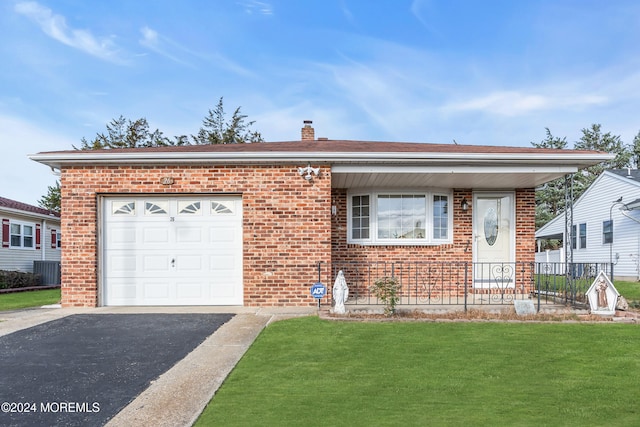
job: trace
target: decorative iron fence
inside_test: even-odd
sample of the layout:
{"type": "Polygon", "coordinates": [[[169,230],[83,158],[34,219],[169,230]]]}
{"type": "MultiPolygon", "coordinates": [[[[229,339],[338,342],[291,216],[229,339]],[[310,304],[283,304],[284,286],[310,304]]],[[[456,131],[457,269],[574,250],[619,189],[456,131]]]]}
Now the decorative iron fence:
{"type": "Polygon", "coordinates": [[[601,270],[608,274],[610,265],[603,263],[574,263],[568,266],[563,263],[522,263],[421,262],[386,261],[382,262],[347,262],[327,264],[318,263],[318,278],[328,286],[327,298],[331,298],[333,283],[339,271],[343,271],[349,290],[347,305],[382,305],[371,289],[376,280],[388,277],[396,278],[400,287],[398,305],[463,305],[466,311],[468,306],[491,304],[499,305],[512,304],[514,300],[525,299],[533,300],[539,310],[542,304],[565,304],[578,305],[586,303],[585,293],[601,270]]]}

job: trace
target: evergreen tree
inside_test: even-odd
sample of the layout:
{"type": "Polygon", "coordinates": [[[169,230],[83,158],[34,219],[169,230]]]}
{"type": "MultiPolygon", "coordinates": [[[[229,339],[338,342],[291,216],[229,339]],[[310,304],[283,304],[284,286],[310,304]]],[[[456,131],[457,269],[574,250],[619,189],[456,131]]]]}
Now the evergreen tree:
{"type": "Polygon", "coordinates": [[[117,119],[114,119],[106,125],[107,129],[107,133],[98,133],[92,141],[88,141],[82,137],[80,150],[111,149],[118,148],[132,148],[174,145],[168,138],[164,137],[161,131],[157,130],[150,132],[147,120],[144,118],[132,121],[121,116],[117,119]]]}
{"type": "MultiPolygon", "coordinates": [[[[564,178],[560,178],[546,183],[536,189],[536,229],[541,227],[563,211],[565,204],[565,191],[564,178]]],[[[530,142],[536,148],[563,149],[567,148],[567,142],[565,137],[562,138],[554,137],[549,129],[545,127],[546,135],[545,139],[538,143],[530,142]]]]}
{"type": "Polygon", "coordinates": [[[260,133],[249,129],[255,122],[253,121],[245,122],[247,116],[240,113],[240,107],[236,108],[230,121],[226,121],[226,115],[223,104],[223,98],[221,97],[215,109],[208,111],[208,115],[204,118],[202,126],[196,135],[192,135],[193,142],[198,145],[207,144],[227,144],[264,142],[260,133]]]}
{"type": "Polygon", "coordinates": [[[631,149],[632,155],[631,161],[630,162],[630,166],[635,167],[636,169],[640,168],[640,131],[639,131],[634,138],[631,149]]]}
{"type": "Polygon", "coordinates": [[[602,172],[607,169],[617,169],[629,167],[633,153],[622,141],[620,136],[611,134],[610,132],[602,133],[601,124],[592,124],[591,128],[584,128],[581,130],[583,135],[574,145],[575,150],[592,150],[615,154],[617,156],[610,161],[602,162],[596,165],[584,169],[575,175],[573,191],[574,195],[574,200],[580,197],[602,172]]]}
{"type": "MultiPolygon", "coordinates": [[[[168,138],[159,130],[150,131],[147,120],[143,118],[132,121],[121,116],[113,120],[106,125],[106,133],[99,133],[90,141],[83,137],[79,147],[73,146],[74,149],[81,150],[119,149],[167,146],[179,146],[197,144],[218,144],[263,142],[264,140],[259,132],[249,129],[256,122],[252,121],[246,122],[247,116],[240,113],[240,107],[236,108],[231,118],[227,123],[223,103],[223,98],[221,97],[215,109],[209,111],[197,135],[182,135],[168,138]]],[[[55,187],[48,187],[48,193],[39,200],[40,206],[59,212],[60,208],[60,192],[59,181],[55,187]]]]}
{"type": "Polygon", "coordinates": [[[55,186],[48,186],[48,190],[46,195],[41,198],[38,202],[40,207],[60,214],[61,206],[61,201],[60,184],[57,180],[55,186]]]}

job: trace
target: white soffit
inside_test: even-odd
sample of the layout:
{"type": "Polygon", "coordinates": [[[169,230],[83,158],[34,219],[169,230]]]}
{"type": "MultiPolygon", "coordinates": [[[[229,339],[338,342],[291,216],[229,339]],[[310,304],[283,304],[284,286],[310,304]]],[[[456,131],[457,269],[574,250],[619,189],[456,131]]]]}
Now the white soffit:
{"type": "Polygon", "coordinates": [[[514,166],[471,167],[465,166],[455,167],[381,166],[333,165],[332,170],[332,184],[333,188],[398,187],[424,187],[497,189],[510,188],[532,188],[570,173],[575,173],[578,168],[565,166],[532,167],[514,166]]]}

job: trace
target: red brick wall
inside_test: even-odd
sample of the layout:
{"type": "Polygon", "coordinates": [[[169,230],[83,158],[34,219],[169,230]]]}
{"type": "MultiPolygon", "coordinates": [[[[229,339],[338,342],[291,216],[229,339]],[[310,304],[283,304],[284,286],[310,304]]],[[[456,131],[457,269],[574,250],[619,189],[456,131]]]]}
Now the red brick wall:
{"type": "MultiPolygon", "coordinates": [[[[376,263],[389,262],[422,263],[435,262],[458,263],[473,263],[473,231],[472,227],[473,215],[473,193],[471,189],[454,189],[453,194],[453,242],[449,244],[426,246],[369,246],[347,243],[347,189],[333,189],[332,194],[332,203],[336,208],[336,215],[332,216],[331,224],[332,228],[332,269],[326,269],[326,281],[331,276],[335,277],[335,271],[342,263],[356,277],[354,281],[363,283],[362,287],[365,292],[371,281],[389,273],[380,271],[381,265],[372,266],[370,272],[364,273],[344,264],[353,263],[376,263]],[[465,212],[461,209],[462,198],[466,198],[470,208],[465,212]],[[376,276],[367,278],[360,277],[364,274],[376,276]]],[[[535,262],[535,189],[520,189],[515,191],[516,262],[535,262]]],[[[428,267],[437,274],[442,274],[451,282],[450,286],[455,287],[457,293],[464,291],[456,283],[464,281],[462,268],[454,267],[448,270],[437,267],[428,267]]],[[[516,275],[516,286],[520,291],[527,292],[530,285],[531,270],[527,266],[523,272],[521,267],[516,275]]],[[[472,280],[469,276],[465,280],[472,280]]]]}
{"type": "Polygon", "coordinates": [[[516,260],[523,262],[535,262],[535,189],[522,189],[516,190],[516,260]]]}
{"type": "Polygon", "coordinates": [[[63,168],[61,177],[63,250],[62,255],[62,306],[96,306],[98,302],[98,271],[99,267],[97,234],[98,228],[97,203],[99,195],[128,194],[241,193],[243,201],[244,305],[251,306],[313,305],[317,302],[309,295],[309,287],[317,280],[316,269],[317,261],[330,261],[331,229],[330,169],[323,165],[313,165],[321,168],[321,176],[309,182],[300,177],[296,166],[179,166],[154,167],[132,166],[100,166],[63,168]],[[172,177],[175,184],[167,186],[160,183],[162,177],[172,177]]]}

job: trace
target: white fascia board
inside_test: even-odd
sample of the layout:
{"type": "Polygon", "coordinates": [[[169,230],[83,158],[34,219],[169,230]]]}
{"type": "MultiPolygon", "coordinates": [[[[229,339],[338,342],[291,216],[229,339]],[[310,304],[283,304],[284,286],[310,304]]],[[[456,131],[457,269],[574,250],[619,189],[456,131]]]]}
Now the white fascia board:
{"type": "Polygon", "coordinates": [[[551,155],[527,153],[477,153],[381,152],[267,152],[165,152],[145,153],[139,152],[131,153],[121,152],[115,153],[85,151],[65,153],[46,153],[29,155],[30,159],[58,169],[61,165],[98,164],[141,164],[208,163],[212,162],[228,164],[237,163],[261,163],[276,162],[287,163],[300,162],[359,163],[423,163],[428,162],[465,164],[472,163],[484,164],[501,163],[549,164],[572,165],[579,167],[592,165],[613,158],[611,154],[582,154],[560,153],[551,155]]]}

